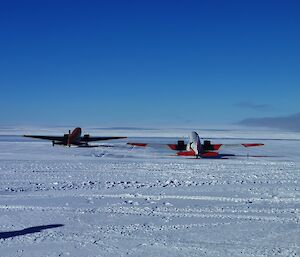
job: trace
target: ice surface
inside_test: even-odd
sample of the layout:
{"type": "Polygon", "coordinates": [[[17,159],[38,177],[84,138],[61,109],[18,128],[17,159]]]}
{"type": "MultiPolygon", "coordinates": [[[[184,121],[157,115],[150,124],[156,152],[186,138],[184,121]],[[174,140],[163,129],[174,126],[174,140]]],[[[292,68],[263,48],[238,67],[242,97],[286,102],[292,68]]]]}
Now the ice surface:
{"type": "MultiPolygon", "coordinates": [[[[290,140],[300,138],[300,134],[274,131],[219,130],[203,131],[205,137],[218,137],[223,139],[212,141],[232,143],[244,141],[249,142],[257,142],[255,138],[278,139],[282,140],[260,140],[267,146],[254,149],[222,149],[227,153],[239,152],[245,157],[236,157],[226,160],[200,160],[175,157],[167,149],[135,148],[127,147],[124,140],[108,142],[117,147],[92,149],[52,147],[51,142],[27,139],[15,135],[31,132],[23,128],[7,128],[0,131],[0,256],[166,256],[300,256],[300,188],[299,184],[300,166],[300,141],[290,140]],[[247,157],[247,155],[263,155],[267,157],[256,158],[247,157]],[[247,138],[247,140],[226,140],[227,137],[234,138],[247,138]]],[[[130,140],[144,140],[160,142],[175,141],[173,137],[185,135],[186,130],[174,130],[169,133],[165,130],[98,130],[94,128],[93,132],[99,135],[131,135],[130,140]],[[141,138],[146,133],[147,138],[141,138]]],[[[42,131],[30,130],[39,134],[58,133],[62,128],[49,128],[42,131]]]]}

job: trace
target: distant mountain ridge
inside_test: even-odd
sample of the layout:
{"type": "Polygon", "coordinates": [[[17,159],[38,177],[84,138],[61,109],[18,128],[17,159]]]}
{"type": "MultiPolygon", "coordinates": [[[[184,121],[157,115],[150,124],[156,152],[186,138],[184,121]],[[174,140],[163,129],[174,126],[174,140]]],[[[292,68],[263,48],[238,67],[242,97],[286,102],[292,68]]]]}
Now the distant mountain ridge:
{"type": "Polygon", "coordinates": [[[242,120],[242,121],[238,122],[239,125],[252,126],[261,127],[265,127],[282,129],[300,132],[300,112],[289,116],[275,117],[252,118],[242,120]]]}

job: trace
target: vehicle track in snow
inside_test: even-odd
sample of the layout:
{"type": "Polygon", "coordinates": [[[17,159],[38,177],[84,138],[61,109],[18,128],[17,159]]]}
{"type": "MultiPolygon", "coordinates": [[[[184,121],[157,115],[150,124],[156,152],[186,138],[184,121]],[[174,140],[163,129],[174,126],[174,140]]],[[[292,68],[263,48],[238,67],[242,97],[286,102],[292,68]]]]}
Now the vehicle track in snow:
{"type": "Polygon", "coordinates": [[[300,256],[300,211],[299,160],[252,158],[221,160],[195,160],[170,157],[162,158],[156,155],[148,155],[152,150],[144,151],[134,157],[132,150],[105,150],[105,154],[97,154],[89,150],[68,149],[60,148],[57,151],[47,145],[31,144],[24,142],[22,147],[12,144],[9,149],[9,154],[0,154],[0,232],[21,230],[30,227],[59,223],[65,226],[35,233],[0,239],[0,250],[5,252],[5,256],[49,256],[179,256],[300,256]],[[29,148],[28,152],[23,155],[21,150],[29,148]],[[47,153],[51,153],[51,157],[47,158],[47,153]]]}

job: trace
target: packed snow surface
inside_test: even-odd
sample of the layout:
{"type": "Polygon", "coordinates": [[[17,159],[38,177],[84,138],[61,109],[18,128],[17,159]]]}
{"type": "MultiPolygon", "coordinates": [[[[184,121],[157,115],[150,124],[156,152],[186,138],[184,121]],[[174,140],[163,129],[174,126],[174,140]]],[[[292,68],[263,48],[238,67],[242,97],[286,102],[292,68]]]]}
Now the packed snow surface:
{"type": "MultiPolygon", "coordinates": [[[[86,149],[80,148],[52,147],[51,142],[23,138],[13,133],[4,134],[3,129],[0,138],[0,256],[44,256],[173,256],[300,256],[300,188],[299,184],[300,166],[300,137],[298,133],[230,131],[211,131],[206,135],[222,138],[211,140],[216,143],[259,142],[266,143],[264,147],[253,149],[236,148],[232,149],[223,149],[224,153],[237,153],[242,155],[223,160],[197,159],[177,157],[167,149],[133,148],[126,145],[126,140],[106,142],[116,147],[86,149]]],[[[174,136],[183,134],[176,131],[170,132],[171,138],[166,138],[166,130],[160,135],[158,131],[144,138],[142,132],[129,130],[128,134],[139,138],[129,138],[128,141],[176,142],[174,136]]],[[[118,135],[117,131],[99,131],[99,135],[118,135]]],[[[125,127],[121,134],[126,135],[125,127]]]]}

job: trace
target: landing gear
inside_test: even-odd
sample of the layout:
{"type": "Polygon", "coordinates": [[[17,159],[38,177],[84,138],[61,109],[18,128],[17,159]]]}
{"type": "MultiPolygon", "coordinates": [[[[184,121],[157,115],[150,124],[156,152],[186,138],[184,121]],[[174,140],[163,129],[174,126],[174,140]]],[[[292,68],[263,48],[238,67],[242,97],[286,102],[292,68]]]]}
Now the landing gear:
{"type": "Polygon", "coordinates": [[[52,141],[52,145],[54,148],[55,142],[55,141],[52,141]]]}

